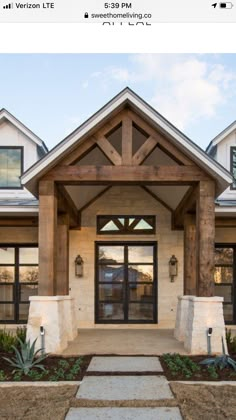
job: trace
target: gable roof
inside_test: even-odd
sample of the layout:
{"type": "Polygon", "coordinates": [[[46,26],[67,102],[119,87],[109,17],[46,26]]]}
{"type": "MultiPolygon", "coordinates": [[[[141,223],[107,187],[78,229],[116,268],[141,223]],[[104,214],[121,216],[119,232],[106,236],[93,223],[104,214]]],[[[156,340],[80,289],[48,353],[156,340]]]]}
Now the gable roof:
{"type": "Polygon", "coordinates": [[[6,109],[2,108],[0,111],[0,124],[6,121],[10,122],[10,123],[25,135],[37,145],[39,153],[43,156],[47,153],[48,153],[48,149],[44,142],[28,128],[21,122],[8,111],[6,109]]]}
{"type": "Polygon", "coordinates": [[[128,106],[132,109],[156,129],[160,132],[164,133],[166,137],[189,157],[199,166],[203,168],[208,174],[217,180],[217,189],[218,193],[222,192],[232,181],[232,177],[230,173],[187,137],[134,92],[128,87],[123,90],[62,141],[50,151],[47,155],[37,162],[22,175],[21,181],[29,190],[35,194],[37,190],[36,186],[38,179],[58,162],[64,153],[69,152],[75,143],[79,141],[83,141],[84,137],[93,129],[105,122],[115,113],[128,106]]]}
{"type": "Polygon", "coordinates": [[[214,138],[212,140],[208,145],[205,152],[211,154],[214,153],[214,148],[226,137],[234,131],[236,131],[236,121],[234,121],[221,132],[214,138]]]}

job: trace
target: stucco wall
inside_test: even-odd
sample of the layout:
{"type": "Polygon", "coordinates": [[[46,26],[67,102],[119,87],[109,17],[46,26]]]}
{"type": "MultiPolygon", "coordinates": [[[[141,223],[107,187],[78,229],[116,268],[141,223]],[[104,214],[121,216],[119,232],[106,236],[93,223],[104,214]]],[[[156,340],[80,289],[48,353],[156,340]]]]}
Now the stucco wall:
{"type": "Polygon", "coordinates": [[[147,193],[139,187],[113,187],[82,213],[82,229],[79,231],[70,231],[70,295],[75,298],[78,323],[78,328],[89,328],[93,327],[102,328],[144,328],[144,325],[131,324],[133,325],[94,324],[94,281],[95,241],[130,240],[137,241],[138,237],[142,241],[146,240],[158,242],[158,325],[149,324],[151,328],[171,328],[174,326],[177,302],[177,296],[183,293],[183,231],[171,231],[171,217],[170,212],[147,193]],[[156,214],[156,235],[134,236],[129,235],[125,236],[96,235],[96,215],[111,214],[117,215],[122,214],[133,215],[152,214],[156,214]],[[175,254],[179,262],[179,273],[174,283],[171,283],[168,272],[168,261],[172,254],[175,254]],[[84,260],[84,278],[76,278],[74,274],[74,259],[79,253],[84,260]]]}

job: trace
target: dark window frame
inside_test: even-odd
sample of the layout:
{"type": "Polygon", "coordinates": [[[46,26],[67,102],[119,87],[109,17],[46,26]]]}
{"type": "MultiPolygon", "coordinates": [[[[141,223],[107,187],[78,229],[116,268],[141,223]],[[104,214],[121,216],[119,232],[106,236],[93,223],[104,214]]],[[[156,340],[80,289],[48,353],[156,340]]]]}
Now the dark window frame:
{"type": "Polygon", "coordinates": [[[223,285],[232,286],[232,302],[223,302],[223,305],[232,305],[233,309],[233,319],[234,320],[230,321],[225,320],[225,324],[228,325],[234,325],[236,321],[236,243],[215,243],[215,248],[232,248],[233,250],[233,260],[232,264],[215,264],[215,267],[232,267],[233,273],[233,280],[232,284],[230,283],[220,283],[220,285],[223,285]]]}
{"type": "MultiPolygon", "coordinates": [[[[95,319],[95,324],[158,324],[158,310],[157,312],[158,304],[158,269],[157,271],[158,263],[158,245],[157,241],[95,241],[95,292],[94,297],[95,319]],[[121,320],[107,320],[99,318],[99,285],[112,283],[113,284],[122,284],[119,282],[99,282],[99,265],[106,265],[103,263],[99,264],[99,260],[98,256],[99,246],[115,246],[120,245],[125,247],[134,246],[153,246],[153,263],[136,262],[131,265],[153,265],[153,282],[138,282],[138,284],[152,284],[153,288],[153,302],[142,302],[149,304],[153,306],[153,320],[131,320],[127,319],[121,320]]],[[[129,301],[128,292],[128,286],[129,282],[124,286],[126,288],[125,293],[125,297],[121,300],[112,302],[108,298],[107,302],[102,300],[102,303],[118,303],[128,305],[128,303],[134,303],[138,304],[138,301],[129,301]]],[[[126,279],[128,278],[128,272],[127,272],[129,263],[127,259],[122,263],[111,264],[115,266],[123,265],[124,267],[126,279]]]]}
{"type": "Polygon", "coordinates": [[[19,270],[21,266],[39,266],[39,264],[33,263],[20,263],[19,252],[19,248],[38,248],[38,244],[34,243],[20,244],[8,244],[4,243],[4,244],[0,243],[0,247],[9,248],[14,248],[15,252],[14,259],[14,263],[10,264],[0,264],[0,266],[10,266],[15,268],[14,282],[4,282],[0,283],[0,291],[1,289],[1,285],[12,285],[13,289],[13,301],[0,301],[0,305],[5,304],[9,304],[14,305],[14,319],[10,320],[0,320],[0,324],[27,324],[28,320],[24,320],[20,319],[19,314],[19,304],[28,304],[29,306],[29,301],[21,301],[20,294],[21,285],[38,285],[38,282],[20,282],[19,275],[19,270]]]}
{"type": "MultiPolygon", "coordinates": [[[[0,150],[3,149],[12,150],[16,150],[16,149],[21,151],[20,168],[21,172],[20,177],[23,173],[24,171],[24,146],[0,146],[0,150]]],[[[5,186],[0,186],[0,190],[8,190],[23,189],[23,184],[22,186],[21,182],[19,186],[9,186],[3,187],[5,186]]]]}
{"type": "Polygon", "coordinates": [[[155,235],[156,231],[156,216],[154,215],[97,215],[97,219],[96,223],[97,229],[97,235],[151,235],[155,235]],[[125,224],[123,229],[119,230],[102,231],[101,229],[101,225],[100,224],[102,219],[105,219],[103,218],[107,218],[114,222],[115,219],[117,223],[117,219],[124,218],[125,220],[125,224]],[[129,227],[127,222],[131,218],[136,219],[136,223],[134,227],[135,227],[140,220],[147,218],[152,218],[152,229],[142,229],[136,230],[132,229],[132,223],[129,227]]]}
{"type": "MultiPolygon", "coordinates": [[[[231,146],[230,149],[230,171],[233,177],[233,159],[234,150],[236,153],[236,146],[231,146]]],[[[236,190],[236,178],[232,177],[234,178],[234,180],[232,184],[230,186],[230,190],[236,190]]]]}

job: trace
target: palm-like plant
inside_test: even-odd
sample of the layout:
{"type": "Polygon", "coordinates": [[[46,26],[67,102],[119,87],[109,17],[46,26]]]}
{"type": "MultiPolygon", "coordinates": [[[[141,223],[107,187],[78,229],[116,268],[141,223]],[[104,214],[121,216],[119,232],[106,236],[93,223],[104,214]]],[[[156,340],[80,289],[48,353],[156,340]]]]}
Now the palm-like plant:
{"type": "Polygon", "coordinates": [[[200,364],[209,366],[212,365],[221,369],[223,369],[227,367],[231,367],[232,368],[236,371],[236,362],[226,353],[225,348],[223,337],[222,338],[222,348],[223,354],[214,358],[209,358],[204,360],[200,362],[200,364]]]}
{"type": "Polygon", "coordinates": [[[36,338],[31,346],[30,340],[24,342],[19,338],[17,338],[20,346],[19,350],[14,346],[12,346],[15,352],[15,357],[11,359],[4,357],[2,358],[7,361],[10,365],[16,368],[13,372],[19,371],[27,375],[32,368],[38,368],[42,370],[46,369],[40,364],[47,356],[47,354],[44,354],[36,358],[37,354],[43,350],[41,349],[35,351],[35,345],[37,338],[36,338]]]}

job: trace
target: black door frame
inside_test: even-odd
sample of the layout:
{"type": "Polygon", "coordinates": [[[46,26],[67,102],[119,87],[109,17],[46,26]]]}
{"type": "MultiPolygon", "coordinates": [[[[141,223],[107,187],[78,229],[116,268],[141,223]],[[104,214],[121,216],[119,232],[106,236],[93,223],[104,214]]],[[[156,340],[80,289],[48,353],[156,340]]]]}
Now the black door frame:
{"type": "MultiPolygon", "coordinates": [[[[95,323],[98,324],[158,324],[158,313],[157,309],[158,295],[158,275],[157,271],[158,251],[158,245],[156,241],[123,241],[95,241],[95,259],[94,263],[95,271],[95,285],[94,283],[95,291],[94,296],[95,318],[95,323]],[[100,245],[107,246],[114,246],[118,245],[127,246],[153,246],[153,270],[154,274],[153,281],[153,299],[154,297],[153,306],[153,320],[114,320],[103,320],[99,319],[99,289],[98,272],[99,274],[98,265],[98,250],[100,245]]],[[[125,311],[128,311],[127,307],[129,303],[128,294],[128,289],[129,288],[125,287],[125,296],[122,301],[125,305],[125,311]]],[[[124,265],[127,271],[128,267],[128,262],[124,260],[124,265]]],[[[127,277],[127,273],[125,273],[126,279],[127,277]]]]}

